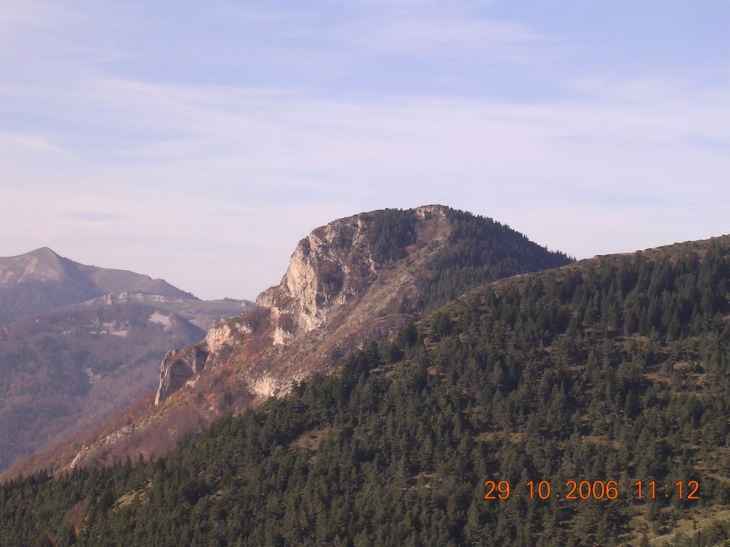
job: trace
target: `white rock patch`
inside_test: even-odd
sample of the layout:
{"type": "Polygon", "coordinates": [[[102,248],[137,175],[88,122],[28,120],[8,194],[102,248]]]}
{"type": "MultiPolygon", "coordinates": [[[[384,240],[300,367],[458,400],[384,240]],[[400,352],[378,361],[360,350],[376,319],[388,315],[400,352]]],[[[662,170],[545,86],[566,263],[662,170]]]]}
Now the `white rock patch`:
{"type": "Polygon", "coordinates": [[[171,315],[162,315],[159,311],[155,311],[149,318],[149,322],[161,324],[166,329],[164,330],[169,330],[172,326],[171,315]]]}
{"type": "Polygon", "coordinates": [[[98,334],[108,334],[121,337],[126,337],[129,333],[129,329],[120,328],[127,325],[120,325],[115,322],[106,322],[102,324],[105,329],[98,332],[98,334]]]}
{"type": "Polygon", "coordinates": [[[276,395],[279,391],[280,386],[276,379],[268,375],[264,375],[251,383],[252,390],[256,395],[268,398],[276,395]]]}
{"type": "Polygon", "coordinates": [[[101,380],[102,376],[101,374],[94,374],[91,368],[87,367],[83,369],[85,373],[86,374],[90,384],[94,384],[100,380],[101,380]]]}

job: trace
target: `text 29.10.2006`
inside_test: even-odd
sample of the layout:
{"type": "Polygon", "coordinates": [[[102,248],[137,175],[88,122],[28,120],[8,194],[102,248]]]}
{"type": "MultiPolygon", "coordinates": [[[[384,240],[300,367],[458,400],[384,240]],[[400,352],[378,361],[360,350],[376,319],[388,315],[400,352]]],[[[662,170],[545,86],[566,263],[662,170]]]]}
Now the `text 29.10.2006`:
{"type": "MultiPolygon", "coordinates": [[[[579,481],[571,480],[566,481],[564,489],[554,489],[549,481],[542,480],[538,482],[532,481],[525,483],[524,489],[514,490],[509,482],[505,480],[496,481],[488,479],[484,484],[486,491],[484,496],[485,500],[505,500],[511,497],[546,500],[550,498],[573,500],[604,499],[613,500],[618,498],[621,494],[618,482],[614,480],[579,481]]],[[[699,500],[699,482],[695,480],[683,481],[678,481],[673,484],[654,481],[636,481],[630,493],[636,500],[666,498],[685,500],[699,500]]]]}

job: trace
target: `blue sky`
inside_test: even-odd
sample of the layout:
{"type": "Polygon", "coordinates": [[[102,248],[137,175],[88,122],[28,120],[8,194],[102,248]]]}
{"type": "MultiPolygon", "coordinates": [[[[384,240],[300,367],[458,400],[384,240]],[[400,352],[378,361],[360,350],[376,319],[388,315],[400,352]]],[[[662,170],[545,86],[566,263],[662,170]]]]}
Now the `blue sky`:
{"type": "Polygon", "coordinates": [[[162,278],[203,298],[251,298],[280,279],[298,239],[332,219],[374,209],[440,203],[497,219],[541,244],[581,258],[727,234],[730,199],[730,5],[727,1],[553,2],[332,0],[328,2],[191,2],[0,0],[0,231],[0,256],[11,256],[45,245],[79,262],[133,270],[162,278]]]}

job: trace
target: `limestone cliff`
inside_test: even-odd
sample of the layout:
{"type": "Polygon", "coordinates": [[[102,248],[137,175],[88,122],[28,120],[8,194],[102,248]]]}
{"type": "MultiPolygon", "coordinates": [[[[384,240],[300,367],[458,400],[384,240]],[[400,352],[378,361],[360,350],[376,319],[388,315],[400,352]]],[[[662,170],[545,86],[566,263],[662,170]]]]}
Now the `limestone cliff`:
{"type": "Polygon", "coordinates": [[[163,359],[161,367],[160,385],[156,397],[155,404],[159,404],[168,394],[178,390],[189,382],[193,378],[200,374],[208,357],[208,353],[198,346],[188,346],[181,350],[170,350],[163,359]]]}
{"type": "Polygon", "coordinates": [[[292,256],[287,272],[279,285],[263,292],[256,300],[257,305],[271,310],[271,317],[275,326],[272,338],[274,344],[281,345],[301,334],[314,330],[327,320],[329,314],[334,307],[344,305],[357,299],[377,275],[377,266],[368,245],[367,232],[368,218],[362,215],[354,217],[338,220],[312,232],[307,238],[301,240],[292,256]]]}
{"type": "Polygon", "coordinates": [[[250,370],[265,369],[249,378],[249,387],[258,394],[282,393],[295,376],[298,380],[308,374],[303,370],[293,372],[297,365],[311,370],[320,369],[331,353],[312,359],[319,346],[352,346],[366,338],[363,327],[377,325],[376,332],[386,332],[402,323],[405,315],[398,312],[400,301],[415,294],[415,283],[418,266],[444,243],[450,232],[446,207],[425,206],[403,213],[412,224],[412,246],[407,239],[398,243],[399,232],[395,232],[396,243],[404,244],[403,255],[410,261],[390,259],[378,251],[378,242],[373,233],[380,212],[362,214],[337,220],[317,229],[300,241],[291,257],[289,266],[279,285],[269,288],[257,297],[255,308],[234,319],[218,321],[203,341],[191,349],[169,353],[161,364],[161,380],[156,399],[158,405],[175,392],[196,380],[202,371],[224,362],[232,356],[250,353],[241,350],[252,334],[266,332],[264,344],[270,350],[258,355],[257,364],[270,363],[268,367],[249,366],[250,370]],[[280,362],[287,355],[290,366],[283,367],[272,362],[275,358],[280,362]],[[338,332],[336,345],[331,339],[325,343],[323,334],[331,336],[338,332]],[[308,337],[309,344],[303,344],[303,338],[319,329],[323,332],[308,337]],[[297,362],[292,368],[291,359],[297,362]]]}

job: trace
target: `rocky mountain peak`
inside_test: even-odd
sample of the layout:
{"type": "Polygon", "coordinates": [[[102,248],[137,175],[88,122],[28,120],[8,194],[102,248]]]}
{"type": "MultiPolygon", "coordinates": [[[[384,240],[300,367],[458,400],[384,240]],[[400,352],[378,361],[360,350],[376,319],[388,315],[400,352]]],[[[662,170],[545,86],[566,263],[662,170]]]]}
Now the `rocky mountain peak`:
{"type": "Polygon", "coordinates": [[[158,456],[174,446],[179,439],[195,434],[218,417],[239,411],[268,397],[285,394],[296,384],[316,372],[328,372],[344,357],[367,341],[381,339],[398,330],[412,314],[432,311],[473,287],[508,276],[565,265],[572,260],[564,254],[550,252],[508,227],[489,219],[435,204],[407,210],[385,209],[338,219],[312,231],[294,249],[287,269],[279,284],[260,293],[253,307],[236,316],[218,320],[198,344],[169,351],[161,362],[159,385],[153,406],[141,416],[118,418],[116,423],[133,421],[119,430],[115,424],[99,428],[112,433],[82,441],[86,448],[72,456],[77,465],[141,454],[146,458],[158,456]]]}
{"type": "MultiPolygon", "coordinates": [[[[282,344],[298,334],[312,331],[324,322],[332,309],[351,303],[363,294],[378,276],[380,269],[390,260],[379,252],[372,233],[380,212],[361,214],[337,220],[315,230],[307,237],[301,240],[292,256],[286,273],[279,285],[263,292],[257,299],[257,305],[271,309],[272,319],[277,325],[272,338],[275,344],[282,344]]],[[[449,233],[445,207],[436,205],[420,207],[402,214],[409,216],[414,225],[414,243],[420,239],[422,243],[433,242],[437,233],[443,237],[449,233]],[[431,221],[427,232],[424,222],[427,218],[431,221]],[[439,225],[439,229],[434,229],[434,225],[439,225]]]]}
{"type": "Polygon", "coordinates": [[[0,259],[0,434],[0,472],[19,458],[106,418],[158,385],[160,361],[169,348],[198,342],[217,318],[237,314],[253,304],[244,300],[202,301],[160,279],[132,272],[84,265],[63,257],[46,247],[22,255],[0,259]]]}
{"type": "Polygon", "coordinates": [[[177,288],[160,279],[153,279],[147,275],[121,270],[103,268],[81,264],[59,255],[46,246],[21,255],[10,257],[0,257],[0,326],[26,316],[43,313],[66,306],[76,304],[100,297],[106,294],[131,294],[150,295],[187,300],[197,300],[193,295],[177,288]]]}
{"type": "Polygon", "coordinates": [[[218,321],[195,351],[170,352],[161,365],[161,380],[156,399],[158,405],[176,391],[192,383],[201,372],[223,362],[244,345],[254,332],[266,332],[264,344],[272,348],[289,346],[304,336],[326,325],[331,328],[342,327],[342,323],[378,280],[385,286],[392,278],[400,276],[401,280],[395,283],[388,294],[382,294],[370,307],[380,308],[375,314],[384,317],[390,312],[395,323],[401,324],[405,315],[397,313],[396,296],[404,297],[399,291],[405,286],[412,286],[416,277],[404,267],[406,258],[423,260],[427,244],[435,248],[446,239],[450,231],[446,206],[430,205],[406,211],[388,210],[360,214],[336,220],[314,230],[299,242],[291,257],[287,270],[279,284],[264,291],[257,297],[255,307],[237,318],[218,321]]]}
{"type": "Polygon", "coordinates": [[[50,281],[59,282],[69,280],[78,280],[82,276],[72,261],[63,258],[47,247],[43,247],[22,255],[0,259],[0,286],[7,286],[30,281],[50,281]]]}

